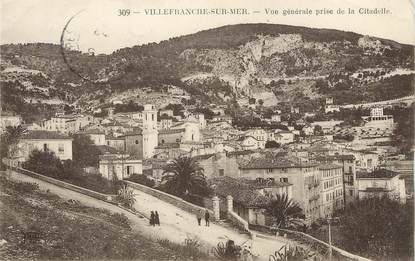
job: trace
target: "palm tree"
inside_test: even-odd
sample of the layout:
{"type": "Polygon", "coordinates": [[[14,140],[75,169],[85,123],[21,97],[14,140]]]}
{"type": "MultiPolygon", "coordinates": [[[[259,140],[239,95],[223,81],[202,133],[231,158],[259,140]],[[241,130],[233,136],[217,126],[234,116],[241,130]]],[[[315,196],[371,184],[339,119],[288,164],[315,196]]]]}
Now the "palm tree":
{"type": "Polygon", "coordinates": [[[193,158],[187,157],[179,157],[174,160],[165,167],[164,170],[162,180],[162,187],[172,194],[182,197],[186,196],[190,194],[207,195],[209,191],[205,177],[203,174],[203,169],[199,165],[193,158]]]}
{"type": "Polygon", "coordinates": [[[296,202],[291,199],[289,199],[287,193],[277,194],[275,198],[272,199],[266,208],[266,213],[273,218],[274,225],[278,228],[285,228],[293,225],[297,225],[302,223],[299,218],[302,214],[302,210],[299,206],[297,202],[296,202]]]}
{"type": "Polygon", "coordinates": [[[2,141],[6,155],[5,156],[10,159],[11,159],[16,156],[16,154],[18,150],[18,144],[20,139],[22,135],[26,133],[27,131],[23,126],[19,125],[17,126],[7,126],[2,136],[2,141]]]}
{"type": "Polygon", "coordinates": [[[128,189],[126,185],[125,185],[120,189],[118,190],[117,199],[122,205],[128,208],[133,209],[133,207],[136,202],[136,199],[132,189],[128,189]]]}

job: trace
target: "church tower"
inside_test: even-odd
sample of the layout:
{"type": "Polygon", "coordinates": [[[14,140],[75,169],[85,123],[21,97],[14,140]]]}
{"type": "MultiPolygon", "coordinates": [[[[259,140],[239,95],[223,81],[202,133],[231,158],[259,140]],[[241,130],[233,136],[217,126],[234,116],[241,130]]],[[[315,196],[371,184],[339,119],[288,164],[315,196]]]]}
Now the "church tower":
{"type": "Polygon", "coordinates": [[[143,119],[143,133],[142,131],[143,139],[143,159],[147,159],[153,157],[155,149],[156,146],[157,148],[158,142],[157,117],[157,110],[154,105],[150,104],[146,104],[145,106],[144,104],[143,119]]]}

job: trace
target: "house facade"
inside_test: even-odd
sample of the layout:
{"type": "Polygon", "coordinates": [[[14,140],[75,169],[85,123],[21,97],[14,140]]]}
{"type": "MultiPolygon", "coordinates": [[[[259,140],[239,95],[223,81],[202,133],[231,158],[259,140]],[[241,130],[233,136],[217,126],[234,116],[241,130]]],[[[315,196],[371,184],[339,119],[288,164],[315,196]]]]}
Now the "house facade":
{"type": "Polygon", "coordinates": [[[320,216],[326,218],[331,217],[335,211],[344,208],[343,175],[343,171],[342,166],[334,164],[323,164],[318,166],[320,172],[321,180],[321,194],[320,192],[321,199],[320,216]]]}
{"type": "Polygon", "coordinates": [[[405,180],[401,178],[398,172],[393,171],[385,169],[378,169],[371,172],[357,172],[357,178],[358,198],[361,199],[369,197],[379,197],[386,196],[392,199],[394,199],[402,203],[406,203],[406,197],[405,180]]]}
{"type": "Polygon", "coordinates": [[[21,163],[27,160],[32,151],[36,150],[43,151],[48,151],[52,152],[61,160],[72,160],[72,138],[65,135],[57,132],[43,131],[29,131],[28,133],[22,136],[18,145],[18,149],[17,162],[21,163]]]}
{"type": "Polygon", "coordinates": [[[303,163],[294,161],[287,159],[278,159],[270,157],[262,157],[253,159],[246,164],[240,167],[240,174],[241,178],[251,179],[255,179],[259,178],[266,179],[272,178],[273,180],[293,184],[292,191],[292,198],[297,202],[298,202],[308,220],[312,222],[320,218],[320,201],[318,196],[320,193],[320,174],[316,164],[312,163],[303,163]]]}
{"type": "Polygon", "coordinates": [[[122,180],[129,177],[133,174],[143,174],[142,160],[135,156],[131,156],[127,154],[106,154],[100,156],[99,165],[99,172],[101,176],[109,180],[113,180],[115,178],[122,180]]]}

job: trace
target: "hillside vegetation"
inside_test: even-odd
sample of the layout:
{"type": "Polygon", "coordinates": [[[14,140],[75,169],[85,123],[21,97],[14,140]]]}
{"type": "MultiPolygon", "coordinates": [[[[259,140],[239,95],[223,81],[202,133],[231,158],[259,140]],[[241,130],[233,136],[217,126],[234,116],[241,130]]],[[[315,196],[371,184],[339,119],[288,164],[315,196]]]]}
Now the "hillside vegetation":
{"type": "MultiPolygon", "coordinates": [[[[349,81],[352,74],[379,67],[389,72],[397,68],[413,69],[413,47],[395,42],[338,30],[316,29],[294,26],[270,24],[240,24],[220,27],[170,39],[164,41],[120,49],[109,55],[91,55],[74,51],[65,51],[65,56],[71,68],[65,64],[59,45],[39,43],[31,44],[12,44],[0,46],[2,62],[1,66],[2,82],[19,82],[25,86],[22,90],[22,97],[33,96],[37,98],[58,98],[69,103],[79,100],[86,103],[95,99],[96,94],[104,98],[123,91],[148,88],[158,92],[164,85],[174,85],[189,91],[194,98],[218,102],[229,98],[252,97],[257,93],[272,93],[273,89],[268,86],[270,81],[293,79],[297,81],[336,78],[339,73],[345,73],[345,81],[347,89],[366,82],[349,81]],[[12,67],[28,70],[36,70],[40,73],[16,72],[6,71],[12,67]],[[192,79],[183,82],[183,78],[192,79]],[[204,75],[208,75],[208,82],[204,75]]],[[[324,96],[336,95],[337,89],[325,91],[324,96]]],[[[386,88],[394,87],[386,82],[379,82],[380,78],[374,80],[386,88]]],[[[374,97],[369,93],[363,92],[363,101],[374,97]]],[[[310,98],[315,94],[306,89],[304,95],[310,98]]],[[[385,92],[381,92],[378,96],[382,97],[385,92]]]]}

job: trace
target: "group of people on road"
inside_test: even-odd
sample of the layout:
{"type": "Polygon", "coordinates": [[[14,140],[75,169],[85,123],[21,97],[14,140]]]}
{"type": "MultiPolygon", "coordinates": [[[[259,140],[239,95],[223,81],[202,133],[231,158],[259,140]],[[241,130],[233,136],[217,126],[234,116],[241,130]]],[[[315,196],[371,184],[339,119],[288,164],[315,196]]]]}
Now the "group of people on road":
{"type": "Polygon", "coordinates": [[[201,226],[201,221],[204,215],[205,221],[205,225],[208,226],[210,225],[210,215],[208,210],[206,209],[204,213],[203,212],[202,210],[199,211],[196,216],[197,216],[198,225],[201,226]]]}
{"type": "Polygon", "coordinates": [[[150,221],[149,221],[151,226],[160,226],[160,222],[159,215],[157,211],[151,211],[150,217],[150,221]]]}

